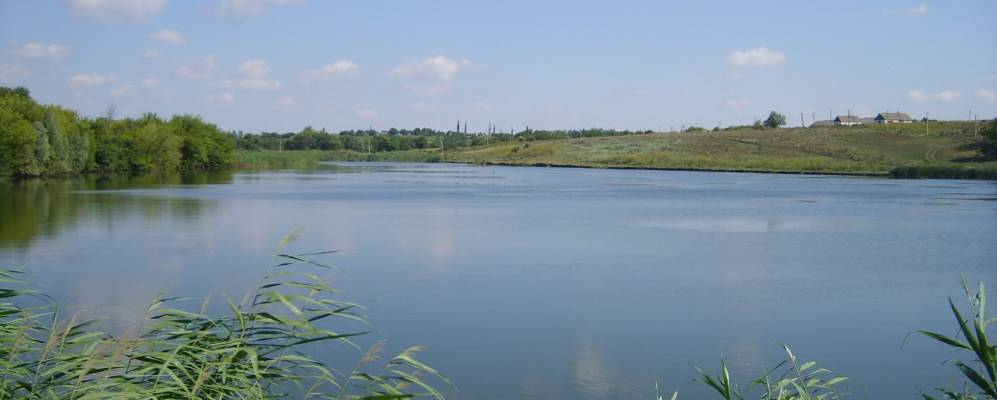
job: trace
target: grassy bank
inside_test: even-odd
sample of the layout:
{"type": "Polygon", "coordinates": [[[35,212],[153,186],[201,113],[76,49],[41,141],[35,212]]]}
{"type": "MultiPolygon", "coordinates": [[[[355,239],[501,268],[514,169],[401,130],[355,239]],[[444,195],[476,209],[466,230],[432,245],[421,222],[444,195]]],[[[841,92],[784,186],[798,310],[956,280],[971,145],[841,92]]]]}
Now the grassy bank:
{"type": "Polygon", "coordinates": [[[430,149],[428,150],[415,150],[369,153],[349,150],[306,150],[284,151],[260,150],[261,151],[239,150],[235,151],[235,167],[242,169],[269,169],[280,168],[303,169],[314,167],[318,162],[327,161],[382,161],[405,162],[440,162],[441,158],[438,149],[430,149]]]}
{"type": "Polygon", "coordinates": [[[979,161],[972,124],[954,122],[929,124],[929,133],[925,133],[923,124],[837,128],[804,128],[769,130],[739,130],[715,132],[696,132],[571,139],[540,142],[526,142],[466,148],[446,153],[446,160],[481,164],[569,166],[611,168],[683,169],[694,170],[881,175],[909,178],[947,178],[994,179],[997,174],[997,161],[979,161]]]}

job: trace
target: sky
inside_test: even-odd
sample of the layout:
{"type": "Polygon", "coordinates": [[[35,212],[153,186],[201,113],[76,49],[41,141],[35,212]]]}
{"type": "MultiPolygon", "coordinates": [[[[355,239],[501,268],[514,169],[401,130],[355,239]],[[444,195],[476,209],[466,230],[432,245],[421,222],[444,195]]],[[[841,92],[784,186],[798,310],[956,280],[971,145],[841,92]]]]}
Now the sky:
{"type": "Polygon", "coordinates": [[[490,122],[500,130],[601,128],[669,130],[687,126],[749,124],[775,110],[785,114],[790,125],[841,115],[873,116],[880,111],[899,111],[938,119],[997,118],[997,0],[930,1],[612,1],[260,0],[0,0],[0,86],[26,86],[37,100],[76,109],[86,116],[102,116],[113,107],[116,116],[197,114],[227,130],[287,132],[310,126],[332,130],[430,127],[443,130],[467,120],[469,132],[485,131],[490,122]]]}

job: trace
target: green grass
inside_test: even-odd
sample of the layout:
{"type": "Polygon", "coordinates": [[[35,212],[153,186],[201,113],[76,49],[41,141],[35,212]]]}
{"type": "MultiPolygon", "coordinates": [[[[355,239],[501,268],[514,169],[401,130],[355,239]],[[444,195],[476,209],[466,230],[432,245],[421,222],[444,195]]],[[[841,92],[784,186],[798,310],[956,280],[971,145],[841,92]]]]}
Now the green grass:
{"type": "Polygon", "coordinates": [[[327,161],[383,161],[406,162],[440,162],[441,158],[437,149],[430,150],[414,150],[368,153],[349,150],[306,150],[284,151],[262,150],[258,151],[240,150],[235,151],[234,163],[235,167],[241,169],[305,169],[315,167],[318,162],[327,161]]]}
{"type": "Polygon", "coordinates": [[[713,132],[675,133],[589,138],[507,144],[468,148],[446,153],[446,160],[482,164],[577,166],[581,167],[671,169],[728,171],[888,175],[896,169],[896,177],[928,177],[992,179],[997,175],[997,161],[979,162],[971,123],[950,122],[942,123],[933,122],[929,125],[930,133],[925,135],[923,124],[893,125],[878,125],[859,127],[757,130],[749,129],[713,132]]]}

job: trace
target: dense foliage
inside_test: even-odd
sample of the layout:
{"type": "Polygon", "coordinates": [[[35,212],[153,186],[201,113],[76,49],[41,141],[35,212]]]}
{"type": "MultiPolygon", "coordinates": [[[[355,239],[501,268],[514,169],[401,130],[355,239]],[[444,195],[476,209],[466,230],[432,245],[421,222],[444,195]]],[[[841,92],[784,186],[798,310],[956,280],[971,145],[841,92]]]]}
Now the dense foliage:
{"type": "Polygon", "coordinates": [[[73,111],[54,105],[42,105],[35,102],[25,88],[0,88],[0,176],[51,176],[98,172],[164,172],[220,169],[230,164],[234,145],[232,138],[214,125],[205,122],[195,116],[175,116],[166,121],[151,113],[136,119],[86,118],[73,111]]]}

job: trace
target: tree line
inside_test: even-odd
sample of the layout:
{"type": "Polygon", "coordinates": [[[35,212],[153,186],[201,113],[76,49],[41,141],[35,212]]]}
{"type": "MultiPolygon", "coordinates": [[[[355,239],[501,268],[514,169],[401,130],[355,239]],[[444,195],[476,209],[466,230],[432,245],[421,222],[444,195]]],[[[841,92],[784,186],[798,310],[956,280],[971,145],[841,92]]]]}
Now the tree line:
{"type": "Polygon", "coordinates": [[[486,134],[436,130],[428,128],[405,129],[391,128],[385,131],[365,130],[346,130],[336,133],[328,132],[324,129],[317,130],[309,126],[298,132],[288,132],[284,133],[268,132],[257,134],[237,132],[233,133],[237,148],[248,150],[351,150],[361,152],[379,152],[421,149],[447,149],[519,141],[535,141],[590,137],[615,136],[654,133],[651,131],[610,130],[597,128],[574,130],[543,130],[527,129],[514,133],[498,133],[486,134]]]}
{"type": "Polygon", "coordinates": [[[182,115],[165,120],[153,114],[146,114],[138,118],[115,119],[111,116],[92,119],[79,116],[77,112],[54,105],[41,105],[31,98],[29,91],[24,87],[12,88],[0,87],[0,176],[55,176],[88,173],[124,172],[128,173],[192,171],[221,169],[231,164],[234,142],[232,136],[196,116],[182,115]]]}

